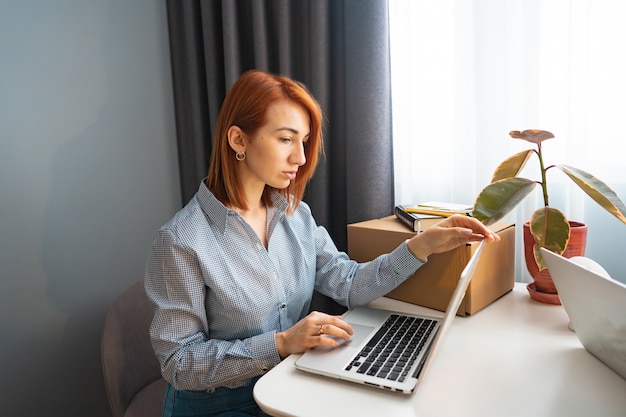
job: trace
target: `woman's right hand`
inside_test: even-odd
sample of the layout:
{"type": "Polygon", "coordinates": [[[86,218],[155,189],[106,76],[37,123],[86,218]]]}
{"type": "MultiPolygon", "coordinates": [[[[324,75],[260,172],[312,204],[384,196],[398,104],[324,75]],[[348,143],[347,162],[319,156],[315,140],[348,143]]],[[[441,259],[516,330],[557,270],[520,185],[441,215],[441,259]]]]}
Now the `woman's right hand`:
{"type": "Polygon", "coordinates": [[[293,353],[301,353],[308,349],[318,346],[325,346],[334,347],[340,344],[338,339],[349,341],[353,333],[352,327],[339,316],[330,315],[320,312],[314,311],[298,322],[288,330],[276,333],[276,344],[280,357],[284,358],[293,353]]]}

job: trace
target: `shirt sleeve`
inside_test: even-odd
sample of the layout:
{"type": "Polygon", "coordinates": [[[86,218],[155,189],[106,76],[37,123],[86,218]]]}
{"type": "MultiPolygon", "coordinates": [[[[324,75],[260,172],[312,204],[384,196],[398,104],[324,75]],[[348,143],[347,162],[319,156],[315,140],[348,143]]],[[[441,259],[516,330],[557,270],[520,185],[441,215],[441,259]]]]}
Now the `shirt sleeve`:
{"type": "Polygon", "coordinates": [[[235,387],[245,385],[245,381],[264,373],[280,362],[279,356],[275,341],[275,330],[240,340],[221,340],[212,338],[208,327],[205,306],[206,290],[199,262],[193,250],[177,242],[174,231],[162,228],[153,244],[146,264],[145,287],[154,308],[154,316],[150,330],[151,341],[156,355],[160,363],[163,377],[178,390],[206,390],[221,386],[235,387]]]}
{"type": "Polygon", "coordinates": [[[340,304],[350,308],[368,303],[386,294],[398,286],[414,273],[420,267],[428,261],[418,259],[410,252],[406,240],[390,253],[381,255],[369,262],[359,263],[350,259],[345,253],[338,250],[324,227],[317,227],[316,232],[317,268],[316,281],[316,290],[332,298],[340,304]]]}

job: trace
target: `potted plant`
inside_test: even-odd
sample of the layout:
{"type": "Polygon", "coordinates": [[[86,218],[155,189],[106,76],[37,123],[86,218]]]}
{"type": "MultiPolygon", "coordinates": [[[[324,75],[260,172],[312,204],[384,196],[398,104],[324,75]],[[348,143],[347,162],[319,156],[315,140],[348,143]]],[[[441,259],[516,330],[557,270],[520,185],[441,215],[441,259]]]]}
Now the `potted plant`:
{"type": "Polygon", "coordinates": [[[582,253],[570,253],[566,252],[574,226],[583,226],[583,235],[586,240],[586,226],[580,223],[569,221],[561,211],[549,206],[549,198],[546,172],[554,168],[561,170],[577,185],[597,203],[621,221],[626,224],[626,207],[617,195],[602,181],[585,171],[566,165],[545,165],[542,152],[542,142],[555,136],[551,133],[543,130],[525,130],[509,132],[511,138],[524,140],[536,144],[536,149],[531,149],[520,152],[508,158],[497,167],[490,183],[478,194],[471,215],[488,226],[504,217],[540,184],[544,205],[533,212],[529,220],[524,226],[525,255],[528,269],[535,281],[528,286],[531,297],[546,302],[561,304],[553,286],[539,289],[538,276],[551,281],[539,249],[543,247],[558,254],[568,257],[584,254],[584,240],[582,244],[582,253]],[[540,172],[540,180],[532,180],[518,176],[532,155],[538,156],[540,172]],[[553,293],[552,297],[539,295],[537,291],[553,293]]]}

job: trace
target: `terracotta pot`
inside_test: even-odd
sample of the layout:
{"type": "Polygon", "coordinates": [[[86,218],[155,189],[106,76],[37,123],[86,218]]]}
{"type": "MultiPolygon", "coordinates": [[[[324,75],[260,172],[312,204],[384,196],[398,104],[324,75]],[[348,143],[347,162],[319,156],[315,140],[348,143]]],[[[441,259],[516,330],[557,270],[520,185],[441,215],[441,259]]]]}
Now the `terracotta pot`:
{"type": "MultiPolygon", "coordinates": [[[[540,270],[534,258],[533,249],[535,241],[530,231],[529,221],[523,225],[524,252],[527,268],[534,282],[527,286],[531,298],[546,303],[561,305],[560,300],[558,296],[556,288],[550,275],[548,269],[540,270]]],[[[579,222],[570,221],[570,239],[562,256],[569,258],[575,256],[584,256],[585,252],[588,226],[579,222]]]]}

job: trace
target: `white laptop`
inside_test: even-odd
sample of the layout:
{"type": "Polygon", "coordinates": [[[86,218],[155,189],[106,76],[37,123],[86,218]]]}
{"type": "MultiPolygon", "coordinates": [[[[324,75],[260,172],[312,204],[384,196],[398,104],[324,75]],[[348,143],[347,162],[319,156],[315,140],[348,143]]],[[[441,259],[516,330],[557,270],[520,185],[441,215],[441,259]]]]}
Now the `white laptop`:
{"type": "Polygon", "coordinates": [[[450,300],[443,318],[429,317],[363,307],[358,307],[344,314],[344,320],[352,325],[354,332],[351,341],[334,348],[316,348],[306,351],[295,363],[296,368],[305,371],[402,393],[412,393],[422,381],[427,370],[434,359],[464,296],[485,243],[481,241],[461,274],[458,284],[450,300]]]}
{"type": "Polygon", "coordinates": [[[591,259],[584,257],[565,258],[541,247],[542,255],[547,265],[562,303],[571,321],[571,325],[584,348],[626,380],[626,285],[611,278],[603,268],[591,259]]]}

